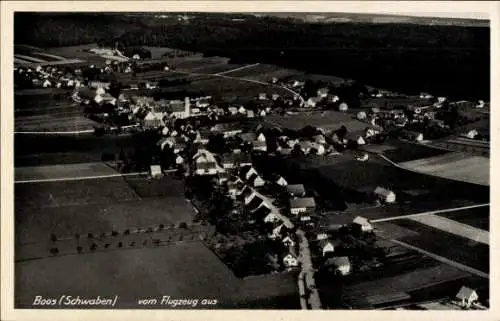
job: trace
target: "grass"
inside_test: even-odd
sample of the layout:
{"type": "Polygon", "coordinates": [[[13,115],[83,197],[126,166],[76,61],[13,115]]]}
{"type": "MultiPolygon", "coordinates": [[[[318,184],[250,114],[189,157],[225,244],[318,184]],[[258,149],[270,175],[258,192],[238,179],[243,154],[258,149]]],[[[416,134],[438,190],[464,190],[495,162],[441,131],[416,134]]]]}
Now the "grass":
{"type": "Polygon", "coordinates": [[[184,182],[179,180],[173,179],[172,177],[166,176],[160,179],[146,179],[142,177],[133,176],[129,176],[124,178],[124,179],[133,190],[141,197],[177,197],[184,198],[184,182]]]}
{"type": "Polygon", "coordinates": [[[410,161],[447,154],[449,151],[437,148],[435,148],[421,144],[398,140],[389,140],[384,145],[396,147],[396,149],[387,150],[382,153],[392,161],[397,163],[410,161]]]}
{"type": "Polygon", "coordinates": [[[16,131],[32,131],[37,132],[66,131],[73,131],[92,130],[94,127],[99,125],[98,123],[85,117],[82,115],[63,115],[59,116],[47,115],[38,115],[34,116],[16,117],[14,126],[16,131]]]}

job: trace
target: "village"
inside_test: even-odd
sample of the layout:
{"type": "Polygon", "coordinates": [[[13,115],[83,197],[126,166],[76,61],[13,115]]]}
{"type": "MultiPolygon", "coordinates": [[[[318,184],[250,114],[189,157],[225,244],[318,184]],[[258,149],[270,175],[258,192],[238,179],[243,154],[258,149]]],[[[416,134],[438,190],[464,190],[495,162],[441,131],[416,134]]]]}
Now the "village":
{"type": "MultiPolygon", "coordinates": [[[[185,181],[187,198],[197,213],[195,220],[207,222],[215,227],[216,233],[202,241],[239,277],[283,272],[296,272],[302,309],[319,309],[328,306],[315,281],[319,279],[335,284],[344,278],[355,278],[381,271],[390,265],[387,248],[378,239],[378,230],[362,210],[363,205],[381,213],[394,209],[411,197],[399,193],[392,185],[375,182],[373,187],[365,186],[358,204],[332,191],[331,200],[293,170],[277,171],[294,162],[341,162],[355,171],[359,164],[377,162],[373,149],[388,141],[395,140],[413,144],[431,144],[454,134],[470,144],[489,141],[489,133],[474,128],[474,122],[481,120],[475,113],[468,118],[457,111],[464,106],[474,111],[489,109],[489,102],[452,101],[426,93],[410,96],[366,87],[350,82],[338,86],[327,82],[292,79],[283,80],[274,77],[269,84],[290,90],[294,95],[285,97],[277,93],[258,93],[250,103],[242,104],[222,101],[214,95],[161,98],[147,93],[162,87],[161,81],[146,80],[122,82],[108,81],[110,75],[118,74],[131,76],[141,71],[141,58],[137,53],[130,59],[112,50],[96,53],[108,58],[102,66],[92,65],[75,68],[44,65],[27,67],[17,66],[14,71],[17,89],[30,84],[30,88],[63,88],[72,90],[70,100],[84,108],[85,116],[95,122],[93,134],[97,136],[118,135],[139,135],[141,143],[135,150],[123,150],[118,154],[103,152],[102,160],[123,174],[147,170],[150,180],[160,180],[167,175],[176,175],[185,181]],[[314,118],[335,119],[330,123],[308,123],[314,118]],[[285,119],[292,124],[297,118],[299,125],[280,124],[285,119]]],[[[476,292],[464,283],[457,295],[457,307],[464,309],[481,309],[476,292]]],[[[167,63],[168,59],[148,66],[169,76],[178,71],[167,63]]]]}

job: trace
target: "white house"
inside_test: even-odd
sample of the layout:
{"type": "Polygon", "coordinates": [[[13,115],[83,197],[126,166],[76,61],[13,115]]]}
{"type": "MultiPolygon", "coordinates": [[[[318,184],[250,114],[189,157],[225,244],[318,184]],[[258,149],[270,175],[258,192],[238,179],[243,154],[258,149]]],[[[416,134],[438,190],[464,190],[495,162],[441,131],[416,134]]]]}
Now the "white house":
{"type": "Polygon", "coordinates": [[[267,94],[265,93],[259,93],[258,98],[260,100],[267,100],[267,94]]]}
{"type": "Polygon", "coordinates": [[[241,105],[238,109],[238,113],[242,114],[246,114],[247,110],[242,106],[241,105]]]}
{"type": "MultiPolygon", "coordinates": [[[[275,223],[280,221],[281,220],[280,216],[275,213],[272,212],[268,214],[264,217],[264,222],[269,223],[275,223]]],[[[264,206],[266,205],[261,205],[264,206]]]]}
{"type": "Polygon", "coordinates": [[[473,130],[468,131],[465,136],[470,139],[474,139],[478,134],[478,131],[475,129],[471,129],[473,130]]]}
{"type": "Polygon", "coordinates": [[[291,253],[287,253],[283,258],[283,262],[284,266],[290,268],[299,266],[299,262],[295,254],[291,253]]]}
{"type": "Polygon", "coordinates": [[[273,101],[275,101],[279,99],[280,97],[280,95],[275,93],[276,94],[272,94],[272,97],[271,97],[273,101]]]}
{"type": "Polygon", "coordinates": [[[359,216],[357,216],[353,221],[353,225],[360,229],[363,232],[369,232],[373,231],[373,227],[367,219],[363,217],[359,216]]]}
{"type": "Polygon", "coordinates": [[[233,106],[229,106],[231,107],[228,107],[228,111],[230,115],[234,115],[238,114],[238,107],[233,106]]]}
{"type": "Polygon", "coordinates": [[[329,238],[329,237],[328,233],[324,232],[320,232],[316,234],[316,240],[319,241],[325,240],[329,238]]]}
{"type": "Polygon", "coordinates": [[[368,153],[365,153],[361,156],[357,156],[356,159],[357,161],[361,161],[363,162],[368,160],[369,158],[369,157],[368,153]]]}
{"type": "Polygon", "coordinates": [[[45,88],[47,88],[51,86],[51,82],[47,79],[43,82],[42,86],[45,88]]]}
{"type": "Polygon", "coordinates": [[[310,107],[314,108],[321,100],[321,98],[319,97],[311,97],[306,101],[305,106],[306,107],[310,107]]]}
{"type": "Polygon", "coordinates": [[[286,186],[286,190],[289,195],[293,197],[301,197],[305,196],[306,192],[303,184],[291,184],[286,186]]]}
{"type": "Polygon", "coordinates": [[[459,300],[462,306],[467,308],[478,301],[479,297],[476,291],[465,286],[462,286],[456,296],[456,299],[459,300]]]}
{"type": "Polygon", "coordinates": [[[176,160],[176,164],[179,165],[184,163],[184,158],[182,156],[178,155],[177,154],[176,160]]]}
{"type": "Polygon", "coordinates": [[[387,189],[382,187],[377,187],[374,192],[375,195],[383,202],[387,203],[391,203],[395,202],[396,198],[396,197],[395,193],[390,190],[387,189]]]}
{"type": "Polygon", "coordinates": [[[281,176],[278,176],[280,177],[276,180],[276,184],[280,185],[281,186],[285,186],[287,185],[287,181],[281,176]]]}
{"type": "Polygon", "coordinates": [[[159,165],[151,165],[150,168],[150,173],[151,177],[156,178],[162,177],[163,174],[162,173],[161,166],[159,165]]]}
{"type": "Polygon", "coordinates": [[[103,95],[107,92],[106,91],[103,87],[98,87],[96,90],[96,94],[99,95],[103,95]]]}
{"type": "Polygon", "coordinates": [[[248,180],[248,184],[249,184],[254,187],[261,187],[265,185],[265,180],[258,175],[259,174],[253,174],[248,180]]]}
{"type": "Polygon", "coordinates": [[[363,137],[362,136],[358,136],[357,140],[356,141],[358,145],[365,145],[366,143],[363,137]]]}
{"type": "Polygon", "coordinates": [[[328,96],[329,90],[328,88],[324,87],[323,88],[319,88],[317,91],[317,96],[322,98],[326,98],[328,96]]]}
{"type": "Polygon", "coordinates": [[[241,176],[246,180],[247,180],[253,175],[259,173],[252,167],[248,168],[242,168],[240,171],[240,176],[241,176]]]}
{"type": "Polygon", "coordinates": [[[253,110],[248,110],[246,116],[247,114],[247,118],[254,118],[255,116],[255,114],[253,110]]]}
{"type": "Polygon", "coordinates": [[[290,206],[290,213],[294,215],[298,215],[301,213],[308,213],[314,211],[316,207],[316,205],[315,201],[313,197],[304,197],[300,198],[293,198],[289,200],[290,206]]]}
{"type": "Polygon", "coordinates": [[[283,237],[282,236],[282,234],[285,228],[285,226],[284,224],[280,224],[280,225],[274,228],[272,232],[269,236],[271,239],[275,239],[283,237]]]}
{"type": "Polygon", "coordinates": [[[259,151],[263,151],[263,152],[267,151],[267,143],[265,141],[261,141],[257,140],[258,141],[253,142],[253,150],[259,151]]]}
{"type": "Polygon", "coordinates": [[[264,134],[262,133],[260,133],[257,138],[257,140],[262,142],[266,142],[266,138],[264,134]]]}
{"type": "Polygon", "coordinates": [[[319,247],[321,250],[323,256],[325,256],[329,254],[333,254],[334,253],[336,248],[339,244],[336,240],[335,242],[327,239],[322,239],[319,243],[319,247]]]}
{"type": "Polygon", "coordinates": [[[477,104],[476,103],[475,108],[481,109],[482,108],[485,106],[485,102],[483,100],[479,100],[477,104]]]}

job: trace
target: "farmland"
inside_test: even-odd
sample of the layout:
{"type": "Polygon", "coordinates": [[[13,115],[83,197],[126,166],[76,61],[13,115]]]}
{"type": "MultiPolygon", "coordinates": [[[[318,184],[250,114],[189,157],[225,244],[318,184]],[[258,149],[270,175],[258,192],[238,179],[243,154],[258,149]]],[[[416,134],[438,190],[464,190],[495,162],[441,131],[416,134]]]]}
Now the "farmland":
{"type": "Polygon", "coordinates": [[[443,213],[439,214],[439,215],[455,221],[485,230],[489,230],[489,226],[490,206],[486,207],[482,207],[447,213],[443,213]]]}
{"type": "Polygon", "coordinates": [[[486,157],[476,156],[471,156],[465,153],[455,152],[433,157],[400,163],[400,165],[406,168],[420,172],[445,178],[451,179],[482,185],[489,186],[489,181],[490,159],[486,157]]]}
{"type": "Polygon", "coordinates": [[[102,163],[79,163],[81,164],[61,165],[42,166],[24,167],[19,167],[15,168],[15,181],[32,180],[54,179],[58,179],[76,177],[83,177],[118,174],[117,172],[110,167],[102,163]]]}
{"type": "MultiPolygon", "coordinates": [[[[70,59],[65,57],[52,54],[48,52],[43,49],[35,47],[22,45],[14,45],[14,63],[21,65],[45,65],[54,64],[59,65],[79,63],[83,61],[77,59],[70,59]]],[[[74,57],[73,55],[67,55],[70,57],[74,57]]]]}

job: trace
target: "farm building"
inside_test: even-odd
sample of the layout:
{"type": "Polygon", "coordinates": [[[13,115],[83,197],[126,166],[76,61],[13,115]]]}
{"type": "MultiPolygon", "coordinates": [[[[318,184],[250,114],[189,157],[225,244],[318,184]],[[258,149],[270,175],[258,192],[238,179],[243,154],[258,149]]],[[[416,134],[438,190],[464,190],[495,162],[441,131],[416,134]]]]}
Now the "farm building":
{"type": "Polygon", "coordinates": [[[396,196],[394,192],[385,188],[381,187],[376,187],[376,188],[374,191],[375,196],[381,201],[387,203],[394,203],[396,199],[396,196]]]}
{"type": "Polygon", "coordinates": [[[293,198],[289,200],[290,212],[291,214],[296,215],[303,213],[309,213],[315,210],[316,206],[316,205],[315,201],[313,197],[303,197],[301,198],[293,198]]]}
{"type": "Polygon", "coordinates": [[[318,241],[325,240],[329,238],[329,236],[327,232],[317,232],[316,235],[315,239],[318,241]]]}
{"type": "Polygon", "coordinates": [[[151,165],[150,168],[150,174],[152,178],[159,178],[163,176],[162,170],[160,165],[151,165]]]}
{"type": "Polygon", "coordinates": [[[318,97],[310,97],[305,103],[305,107],[309,107],[313,108],[317,106],[317,104],[321,102],[322,98],[318,97]]]}
{"type": "Polygon", "coordinates": [[[357,113],[357,119],[360,120],[365,120],[367,117],[366,113],[363,111],[361,111],[357,113]]]}
{"type": "Polygon", "coordinates": [[[472,289],[465,286],[462,286],[456,296],[456,299],[460,301],[461,305],[464,307],[470,307],[470,306],[478,301],[479,297],[476,291],[472,289]]]}
{"type": "Polygon", "coordinates": [[[265,93],[259,93],[258,98],[260,100],[267,100],[267,94],[265,93]]]}
{"type": "Polygon", "coordinates": [[[238,165],[237,160],[237,156],[238,155],[230,153],[232,154],[226,153],[228,154],[223,154],[222,157],[221,164],[224,169],[233,169],[237,167],[238,165]]]}
{"type": "Polygon", "coordinates": [[[317,91],[317,96],[322,98],[326,98],[328,96],[329,90],[328,88],[324,87],[323,88],[319,88],[317,91]]]}
{"type": "Polygon", "coordinates": [[[251,156],[248,154],[242,153],[236,154],[237,156],[237,163],[240,168],[243,167],[251,166],[252,164],[251,156]]]}
{"type": "Polygon", "coordinates": [[[325,262],[325,266],[330,267],[328,268],[333,268],[336,274],[342,275],[346,275],[350,274],[351,270],[351,265],[348,257],[344,256],[342,257],[334,257],[330,258],[325,262]]]}
{"type": "Polygon", "coordinates": [[[373,231],[373,227],[369,221],[366,218],[358,216],[353,220],[353,227],[357,228],[358,229],[362,232],[369,232],[373,231]]]}
{"type": "Polygon", "coordinates": [[[240,195],[244,187],[246,187],[246,185],[239,179],[235,180],[237,181],[230,181],[227,183],[228,191],[228,195],[232,198],[234,199],[239,193],[240,195]]]}
{"type": "Polygon", "coordinates": [[[196,163],[196,167],[195,171],[196,175],[216,175],[218,171],[217,170],[216,163],[207,161],[208,162],[202,162],[196,163]]]}
{"type": "Polygon", "coordinates": [[[257,140],[258,141],[253,142],[253,150],[260,151],[264,152],[267,151],[267,143],[265,141],[261,141],[257,140]]]}
{"type": "Polygon", "coordinates": [[[176,118],[183,119],[187,118],[191,116],[191,110],[190,101],[189,97],[185,97],[184,101],[178,100],[173,100],[169,102],[169,108],[170,106],[172,112],[171,116],[176,118]]]}
{"type": "Polygon", "coordinates": [[[306,191],[305,190],[304,185],[300,184],[291,184],[293,185],[288,185],[286,186],[286,190],[289,195],[293,197],[302,197],[306,195],[306,191]]]}
{"type": "Polygon", "coordinates": [[[157,128],[164,125],[163,121],[163,117],[164,117],[163,113],[158,113],[151,111],[149,111],[146,115],[141,121],[142,126],[148,128],[157,128]]]}
{"type": "Polygon", "coordinates": [[[251,167],[247,167],[241,168],[239,174],[242,179],[247,180],[253,175],[258,173],[254,168],[250,166],[251,167]]]}

